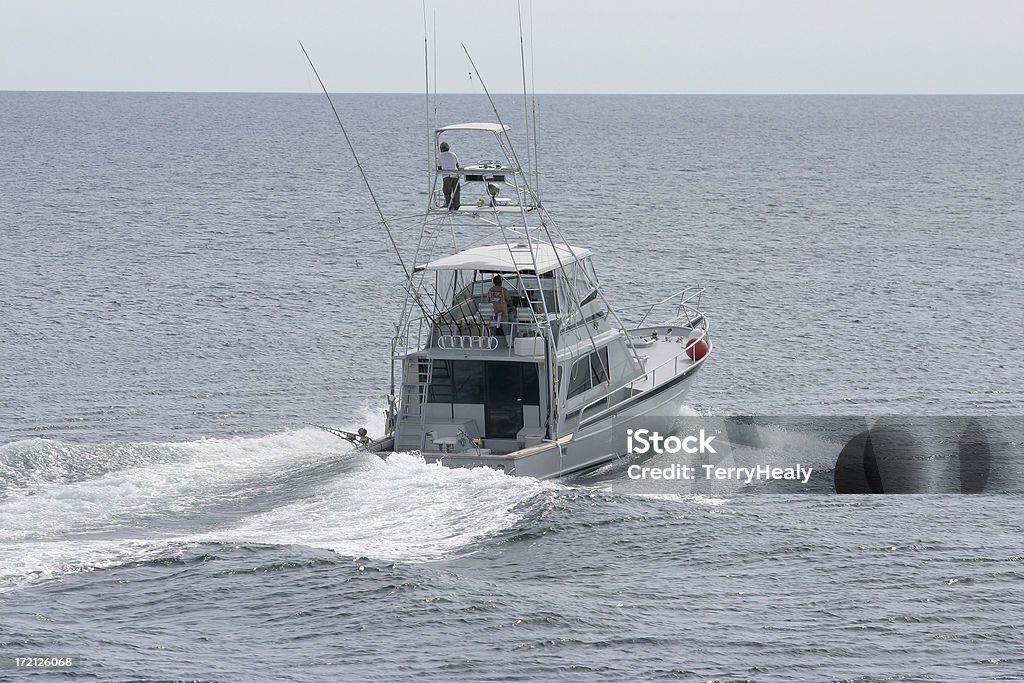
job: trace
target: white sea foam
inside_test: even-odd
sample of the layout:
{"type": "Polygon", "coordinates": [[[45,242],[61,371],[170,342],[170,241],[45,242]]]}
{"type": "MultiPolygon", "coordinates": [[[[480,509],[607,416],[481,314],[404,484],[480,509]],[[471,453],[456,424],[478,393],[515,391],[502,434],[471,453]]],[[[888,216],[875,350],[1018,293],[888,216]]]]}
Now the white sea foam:
{"type": "Polygon", "coordinates": [[[15,543],[0,542],[0,594],[19,587],[76,573],[119,566],[126,563],[144,561],[166,555],[172,546],[182,544],[174,541],[119,540],[40,540],[15,543]]]}
{"type": "MultiPolygon", "coordinates": [[[[386,461],[372,454],[352,453],[348,443],[312,427],[258,438],[212,439],[176,444],[122,444],[109,448],[128,453],[161,453],[148,464],[143,456],[126,458],[126,466],[65,484],[42,477],[7,493],[0,501],[0,591],[66,574],[159,557],[204,542],[304,545],[332,550],[342,555],[414,561],[440,558],[512,525],[520,518],[515,506],[556,485],[511,477],[490,469],[456,470],[426,463],[419,457],[405,453],[391,454],[386,461]],[[230,519],[203,514],[204,508],[235,503],[239,509],[230,519]],[[300,487],[279,495],[276,486],[299,475],[300,487]],[[254,491],[263,492],[258,505],[247,499],[254,491]],[[158,529],[148,523],[159,519],[158,529]]],[[[73,455],[77,447],[60,445],[73,455]]]]}
{"type": "Polygon", "coordinates": [[[386,460],[374,459],[350,476],[339,477],[318,495],[244,519],[237,525],[201,536],[200,540],[281,544],[300,544],[330,549],[343,555],[409,560],[426,560],[438,558],[514,524],[521,516],[513,508],[541,491],[556,486],[531,479],[516,478],[488,469],[451,469],[435,464],[427,464],[418,456],[396,452],[386,460]]]}
{"type": "MultiPolygon", "coordinates": [[[[134,522],[149,516],[179,513],[229,499],[248,489],[298,468],[329,462],[341,456],[349,447],[335,437],[310,428],[257,438],[210,439],[177,444],[122,444],[108,447],[111,454],[126,453],[136,456],[121,460],[128,464],[96,476],[68,482],[48,481],[44,476],[7,493],[0,501],[0,540],[8,541],[60,536],[68,533],[101,529],[134,522]],[[156,453],[162,456],[148,462],[138,454],[156,453]]],[[[87,468],[92,466],[99,447],[81,447],[87,468]]],[[[73,456],[79,447],[63,446],[73,456]]]]}

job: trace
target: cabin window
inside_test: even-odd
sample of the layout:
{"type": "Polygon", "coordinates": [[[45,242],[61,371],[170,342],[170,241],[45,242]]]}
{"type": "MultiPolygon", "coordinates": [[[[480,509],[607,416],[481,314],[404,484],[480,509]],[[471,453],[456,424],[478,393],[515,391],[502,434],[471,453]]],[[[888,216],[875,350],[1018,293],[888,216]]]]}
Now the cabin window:
{"type": "Polygon", "coordinates": [[[457,302],[473,299],[480,310],[490,311],[490,306],[487,302],[487,291],[491,288],[493,275],[502,276],[503,285],[509,292],[516,308],[524,308],[533,307],[534,312],[541,313],[545,305],[549,314],[558,312],[557,298],[555,292],[555,281],[543,274],[538,281],[537,275],[488,272],[480,272],[484,277],[465,289],[456,296],[457,302]]]}
{"type": "Polygon", "coordinates": [[[608,351],[607,347],[603,347],[590,355],[590,361],[592,384],[597,385],[607,382],[609,378],[608,369],[608,351]]]}
{"type": "Polygon", "coordinates": [[[608,352],[607,347],[603,347],[574,362],[570,374],[567,398],[570,399],[598,385],[608,381],[608,352]]]}
{"type": "Polygon", "coordinates": [[[532,405],[539,405],[539,366],[534,363],[520,363],[499,361],[491,362],[471,360],[434,360],[427,392],[427,402],[434,403],[482,404],[489,402],[487,396],[507,393],[532,405]]]}
{"type": "Polygon", "coordinates": [[[428,389],[428,403],[439,403],[480,404],[484,402],[485,388],[484,381],[484,364],[479,361],[445,360],[447,361],[434,361],[428,389]]]}
{"type": "Polygon", "coordinates": [[[597,281],[590,258],[583,259],[566,267],[565,272],[567,292],[570,298],[575,304],[580,305],[596,297],[596,286],[597,281]]]}
{"type": "Polygon", "coordinates": [[[567,398],[572,398],[588,390],[591,386],[591,382],[589,364],[589,355],[574,362],[570,373],[567,398]]]}

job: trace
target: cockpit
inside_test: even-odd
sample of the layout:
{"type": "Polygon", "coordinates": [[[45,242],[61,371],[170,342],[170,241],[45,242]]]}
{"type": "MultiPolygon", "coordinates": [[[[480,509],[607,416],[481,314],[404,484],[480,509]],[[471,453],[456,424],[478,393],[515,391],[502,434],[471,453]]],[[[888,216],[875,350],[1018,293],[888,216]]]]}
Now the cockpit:
{"type": "Polygon", "coordinates": [[[558,313],[558,301],[554,278],[504,273],[491,273],[479,270],[478,278],[454,294],[452,307],[481,310],[485,309],[488,302],[488,293],[493,286],[493,276],[497,275],[500,279],[501,284],[509,293],[512,307],[517,309],[526,308],[538,315],[558,313]]]}

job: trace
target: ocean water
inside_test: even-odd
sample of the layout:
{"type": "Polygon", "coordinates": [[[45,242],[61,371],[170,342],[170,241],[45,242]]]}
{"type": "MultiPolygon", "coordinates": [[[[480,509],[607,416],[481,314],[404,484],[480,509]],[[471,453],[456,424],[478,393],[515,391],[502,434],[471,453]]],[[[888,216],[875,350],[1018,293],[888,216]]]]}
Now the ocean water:
{"type": "MultiPolygon", "coordinates": [[[[1024,680],[1022,465],[1008,459],[998,485],[984,495],[836,496],[831,486],[835,447],[825,435],[772,431],[772,451],[816,468],[807,487],[728,486],[714,495],[643,495],[615,486],[622,469],[555,483],[428,466],[414,456],[349,454],[346,443],[305,423],[381,429],[391,330],[402,303],[401,273],[328,106],[318,95],[0,93],[0,582],[0,680],[226,681],[579,680],[1024,680]],[[46,654],[80,657],[69,671],[18,671],[7,660],[46,654]]],[[[612,305],[633,306],[693,283],[702,283],[716,351],[688,396],[688,411],[702,415],[973,415],[1014,419],[1024,408],[1022,282],[1024,198],[1024,97],[877,97],[546,96],[538,98],[541,193],[568,240],[594,250],[596,268],[612,305]]],[[[484,97],[449,95],[428,112],[421,95],[338,95],[335,100],[387,215],[415,215],[426,202],[427,124],[494,119],[484,97]]],[[[502,95],[497,104],[522,150],[522,101],[502,95]]],[[[417,222],[395,220],[400,247],[411,253],[417,222]]]]}

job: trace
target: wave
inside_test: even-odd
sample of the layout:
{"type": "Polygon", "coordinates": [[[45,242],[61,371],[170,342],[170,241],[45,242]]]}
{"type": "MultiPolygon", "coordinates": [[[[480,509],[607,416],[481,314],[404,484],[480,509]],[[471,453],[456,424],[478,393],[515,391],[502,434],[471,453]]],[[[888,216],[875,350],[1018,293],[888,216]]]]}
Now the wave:
{"type": "Polygon", "coordinates": [[[342,555],[422,561],[442,558],[481,539],[492,537],[517,522],[525,512],[522,504],[559,485],[531,479],[511,477],[489,468],[452,469],[436,464],[428,464],[420,457],[406,453],[394,453],[385,460],[375,457],[349,476],[336,478],[318,495],[248,517],[237,524],[202,535],[199,540],[222,542],[229,540],[251,543],[297,544],[330,549],[342,555]]]}
{"type": "Polygon", "coordinates": [[[418,562],[443,558],[471,548],[517,524],[541,493],[560,488],[558,484],[511,477],[490,469],[449,469],[408,453],[395,453],[384,460],[372,454],[353,452],[349,443],[311,427],[255,438],[207,439],[186,443],[78,445],[42,440],[17,441],[0,449],[0,461],[11,476],[0,496],[0,591],[67,574],[166,558],[203,544],[294,545],[328,550],[343,556],[418,562]]]}
{"type": "MultiPolygon", "coordinates": [[[[565,529],[581,518],[578,506],[615,508],[621,494],[657,493],[629,488],[624,466],[636,459],[617,461],[594,476],[576,479],[582,490],[527,478],[510,477],[490,469],[449,469],[408,453],[394,453],[384,460],[372,454],[353,452],[348,442],[310,427],[254,438],[205,439],[193,442],[80,445],[36,439],[0,446],[7,488],[0,491],[0,591],[67,574],[142,562],[162,561],[210,544],[317,548],[340,556],[411,562],[435,561],[488,547],[494,543],[512,543],[565,529]]],[[[818,464],[826,442],[817,436],[769,428],[760,430],[757,457],[818,464]]],[[[722,504],[735,488],[681,496],[683,504],[703,506],[722,504]]],[[[746,446],[736,443],[732,456],[739,462],[746,446]]],[[[371,413],[361,422],[374,429],[371,413]]],[[[683,416],[698,414],[687,408],[683,416]]]]}
{"type": "Polygon", "coordinates": [[[0,514],[5,520],[1,538],[6,541],[59,536],[69,533],[114,528],[156,516],[180,514],[258,494],[263,486],[337,461],[351,448],[337,438],[310,428],[257,438],[212,439],[174,444],[124,444],[78,446],[46,441],[36,444],[20,442],[13,445],[29,450],[27,454],[14,449],[21,462],[30,464],[18,474],[18,460],[4,459],[15,485],[0,496],[0,514]]]}

